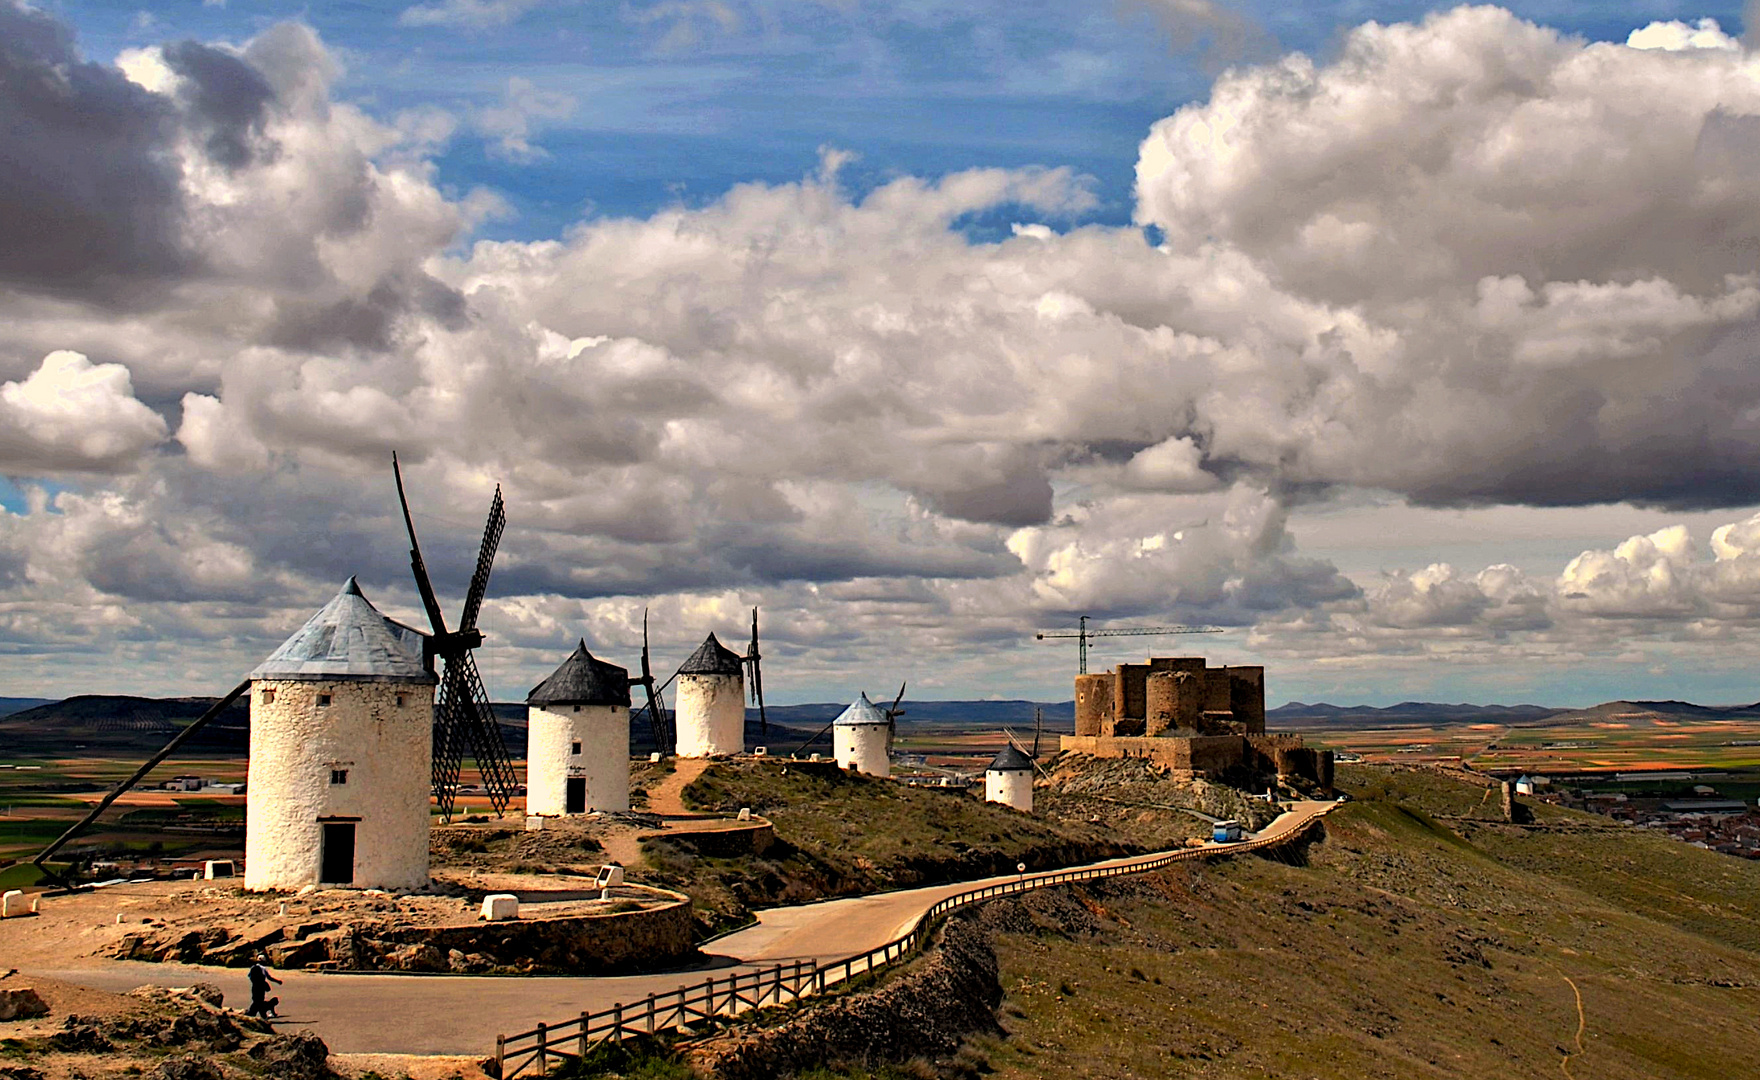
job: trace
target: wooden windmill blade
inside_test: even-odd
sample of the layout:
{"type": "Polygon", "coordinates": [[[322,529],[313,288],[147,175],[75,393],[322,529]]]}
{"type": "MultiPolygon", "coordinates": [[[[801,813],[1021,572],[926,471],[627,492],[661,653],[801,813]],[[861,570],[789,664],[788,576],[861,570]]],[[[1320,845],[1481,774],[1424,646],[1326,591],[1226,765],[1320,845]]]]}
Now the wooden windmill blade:
{"type": "Polygon", "coordinates": [[[425,659],[431,666],[438,657],[443,665],[436,693],[431,734],[431,790],[444,820],[450,821],[455,801],[463,748],[454,736],[461,726],[454,717],[461,691],[453,685],[452,666],[445,643],[451,638],[419,548],[397,456],[394,451],[393,464],[398,497],[410,542],[411,570],[431,625],[431,633],[424,641],[425,659]]]}
{"type": "Polygon", "coordinates": [[[893,703],[886,711],[886,715],[888,722],[888,729],[886,747],[887,754],[891,756],[896,735],[896,718],[905,712],[900,706],[907,683],[901,680],[901,685],[893,703]]]}
{"type": "Polygon", "coordinates": [[[767,717],[764,704],[761,670],[761,654],[759,650],[758,625],[758,608],[754,607],[752,611],[752,635],[746,659],[751,671],[751,695],[759,710],[761,735],[767,740],[767,717]]]}
{"type": "Polygon", "coordinates": [[[449,752],[462,752],[467,743],[481,773],[483,785],[497,815],[502,815],[517,791],[517,779],[503,737],[471,651],[483,641],[476,624],[506,519],[500,485],[494,492],[479,551],[479,556],[467,594],[458,633],[453,637],[459,644],[446,653],[448,682],[454,686],[460,707],[448,717],[461,728],[449,732],[449,752]]]}
{"type": "Polygon", "coordinates": [[[518,788],[511,761],[471,653],[484,640],[475,625],[486,590],[494,557],[505,526],[504,503],[499,485],[493,497],[476,567],[467,594],[459,631],[449,632],[419,548],[396,454],[392,455],[399,500],[411,544],[411,566],[433,630],[425,649],[442,664],[432,730],[431,786],[444,820],[451,820],[462,762],[468,748],[482,772],[485,787],[498,815],[504,812],[518,788]]]}
{"type": "Polygon", "coordinates": [[[664,707],[663,688],[657,686],[652,670],[648,628],[648,612],[644,608],[643,637],[641,656],[641,676],[636,682],[645,688],[647,695],[646,711],[650,730],[657,751],[663,755],[671,755],[675,746],[675,737],[667,720],[664,707]]]}
{"type": "Polygon", "coordinates": [[[493,561],[506,521],[501,488],[497,485],[492,501],[490,512],[480,547],[479,558],[468,589],[460,625],[461,629],[474,628],[485,594],[492,568],[493,561]]]}
{"type": "Polygon", "coordinates": [[[452,737],[459,742],[468,741],[481,774],[486,792],[497,815],[503,815],[517,790],[517,778],[498,723],[471,653],[466,651],[448,665],[449,674],[457,672],[456,684],[464,691],[459,700],[458,716],[465,738],[452,737]]]}
{"type": "Polygon", "coordinates": [[[466,748],[468,723],[463,714],[469,694],[468,688],[463,685],[463,674],[456,662],[448,660],[436,695],[433,727],[431,777],[432,790],[443,820],[450,821],[454,810],[460,771],[466,748]]]}
{"type": "Polygon", "coordinates": [[[412,571],[434,635],[436,639],[446,636],[447,632],[443,615],[420,552],[411,514],[405,493],[399,461],[394,450],[393,455],[394,474],[397,492],[411,547],[410,554],[412,571]]]}

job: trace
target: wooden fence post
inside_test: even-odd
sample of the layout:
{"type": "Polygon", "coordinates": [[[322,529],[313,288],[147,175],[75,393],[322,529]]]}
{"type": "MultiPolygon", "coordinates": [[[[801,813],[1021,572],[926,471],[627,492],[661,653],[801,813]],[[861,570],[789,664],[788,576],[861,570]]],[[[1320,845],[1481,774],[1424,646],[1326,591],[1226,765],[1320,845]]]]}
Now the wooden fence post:
{"type": "Polygon", "coordinates": [[[580,1013],[579,1055],[584,1059],[588,1051],[589,1035],[589,1013],[584,1010],[580,1013]]]}
{"type": "Polygon", "coordinates": [[[537,1026],[538,1043],[537,1058],[539,1076],[547,1073],[547,1024],[540,1022],[537,1026]]]}
{"type": "Polygon", "coordinates": [[[619,1002],[613,1005],[613,1020],[614,1026],[612,1037],[619,1042],[623,1041],[624,1036],[623,1025],[623,1004],[619,1002]]]}
{"type": "Polygon", "coordinates": [[[505,1050],[506,1040],[505,1034],[498,1034],[497,1039],[496,1062],[496,1079],[501,1080],[505,1075],[505,1068],[506,1054],[505,1050]]]}

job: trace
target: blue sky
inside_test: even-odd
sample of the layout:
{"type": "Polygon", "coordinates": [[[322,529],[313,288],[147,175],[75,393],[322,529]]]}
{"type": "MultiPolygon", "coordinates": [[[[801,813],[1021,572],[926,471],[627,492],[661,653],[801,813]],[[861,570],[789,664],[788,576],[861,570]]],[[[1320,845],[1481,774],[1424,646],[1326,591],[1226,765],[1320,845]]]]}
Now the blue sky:
{"type": "MultiPolygon", "coordinates": [[[[1232,34],[1182,20],[1154,0],[1104,0],[1096,4],[919,2],[892,4],[804,0],[751,3],[580,3],[563,0],[508,4],[508,20],[458,18],[412,25],[407,13],[423,4],[186,2],[49,4],[73,24],[93,59],[166,39],[242,40],[281,20],[300,19],[316,28],[348,67],[340,94],[385,115],[436,106],[461,118],[461,130],[434,159],[443,188],[487,187],[504,197],[514,213],[483,225],[479,238],[552,238],[583,217],[649,214],[669,204],[702,205],[743,182],[784,183],[812,172],[825,145],[857,154],[840,178],[856,196],[898,175],[935,176],[975,167],[1068,166],[1092,178],[1100,203],[1080,219],[1122,226],[1131,220],[1132,171],[1138,146],[1152,122],[1205,95],[1219,66],[1297,50],[1324,58],[1345,29],[1363,22],[1413,20],[1438,7],[1403,3],[1229,4],[1219,8],[1241,22],[1232,34]],[[511,161],[468,118],[503,103],[513,78],[569,101],[565,114],[536,118],[531,142],[543,155],[511,161]]],[[[1518,15],[1594,40],[1623,40],[1632,29],[1655,20],[1714,18],[1733,33],[1741,29],[1740,5],[1511,3],[1518,15]]],[[[970,224],[977,237],[1007,230],[1002,210],[970,224]]]]}

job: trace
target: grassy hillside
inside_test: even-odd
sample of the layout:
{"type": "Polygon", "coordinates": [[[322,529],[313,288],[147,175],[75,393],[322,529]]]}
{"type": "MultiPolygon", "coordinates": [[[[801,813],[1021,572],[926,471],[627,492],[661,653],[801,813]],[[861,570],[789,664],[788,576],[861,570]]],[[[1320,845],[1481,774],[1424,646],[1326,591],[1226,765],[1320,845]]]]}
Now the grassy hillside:
{"type": "Polygon", "coordinates": [[[1343,779],[1365,797],[1328,818],[1328,839],[1310,849],[1307,866],[1246,858],[1096,890],[1094,930],[1066,939],[1052,932],[1001,934],[1007,1038],[989,1055],[998,1075],[1400,1077],[1564,1074],[1573,1077],[1710,1077],[1742,1074],[1760,1050],[1760,1028],[1752,1008],[1760,977],[1754,921],[1760,914],[1760,867],[1561,811],[1539,830],[1441,819],[1436,815],[1479,815],[1482,796],[1472,786],[1424,773],[1350,769],[1343,779]],[[1129,1030],[1158,1032],[1148,1039],[1106,1038],[1129,1030]]]}
{"type": "Polygon", "coordinates": [[[1024,814],[986,802],[972,793],[912,787],[819,766],[750,760],[717,763],[683,790],[683,800],[691,809],[731,814],[746,806],[774,823],[777,843],[760,858],[725,859],[700,855],[677,843],[650,840],[643,849],[656,870],[642,879],[690,892],[706,930],[739,924],[753,908],[1012,872],[1022,861],[1033,869],[1062,866],[1147,850],[1201,831],[1199,821],[1180,815],[1158,811],[1159,827],[1121,828],[1096,815],[1024,814]]]}
{"type": "Polygon", "coordinates": [[[1642,1080],[1750,1075],[1760,1048],[1760,866],[1550,807],[1536,829],[1497,824],[1478,786],[1420,771],[1354,767],[1340,778],[1359,797],[1326,818],[1327,837],[1296,858],[1242,858],[993,903],[985,912],[1001,962],[1003,1037],[975,1038],[952,1063],[823,1070],[818,1076],[1166,1077],[1379,1078],[1521,1076],[1642,1080]]]}

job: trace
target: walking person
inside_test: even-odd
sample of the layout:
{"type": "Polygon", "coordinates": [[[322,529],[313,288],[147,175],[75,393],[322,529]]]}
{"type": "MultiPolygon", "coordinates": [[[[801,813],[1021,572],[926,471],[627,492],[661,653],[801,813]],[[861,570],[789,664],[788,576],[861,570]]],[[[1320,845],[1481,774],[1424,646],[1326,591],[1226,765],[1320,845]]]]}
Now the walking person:
{"type": "Polygon", "coordinates": [[[269,985],[273,983],[279,985],[284,983],[269,973],[266,955],[259,954],[248,971],[252,1002],[245,1015],[260,1017],[279,1017],[278,1009],[279,997],[268,998],[269,985]]]}

